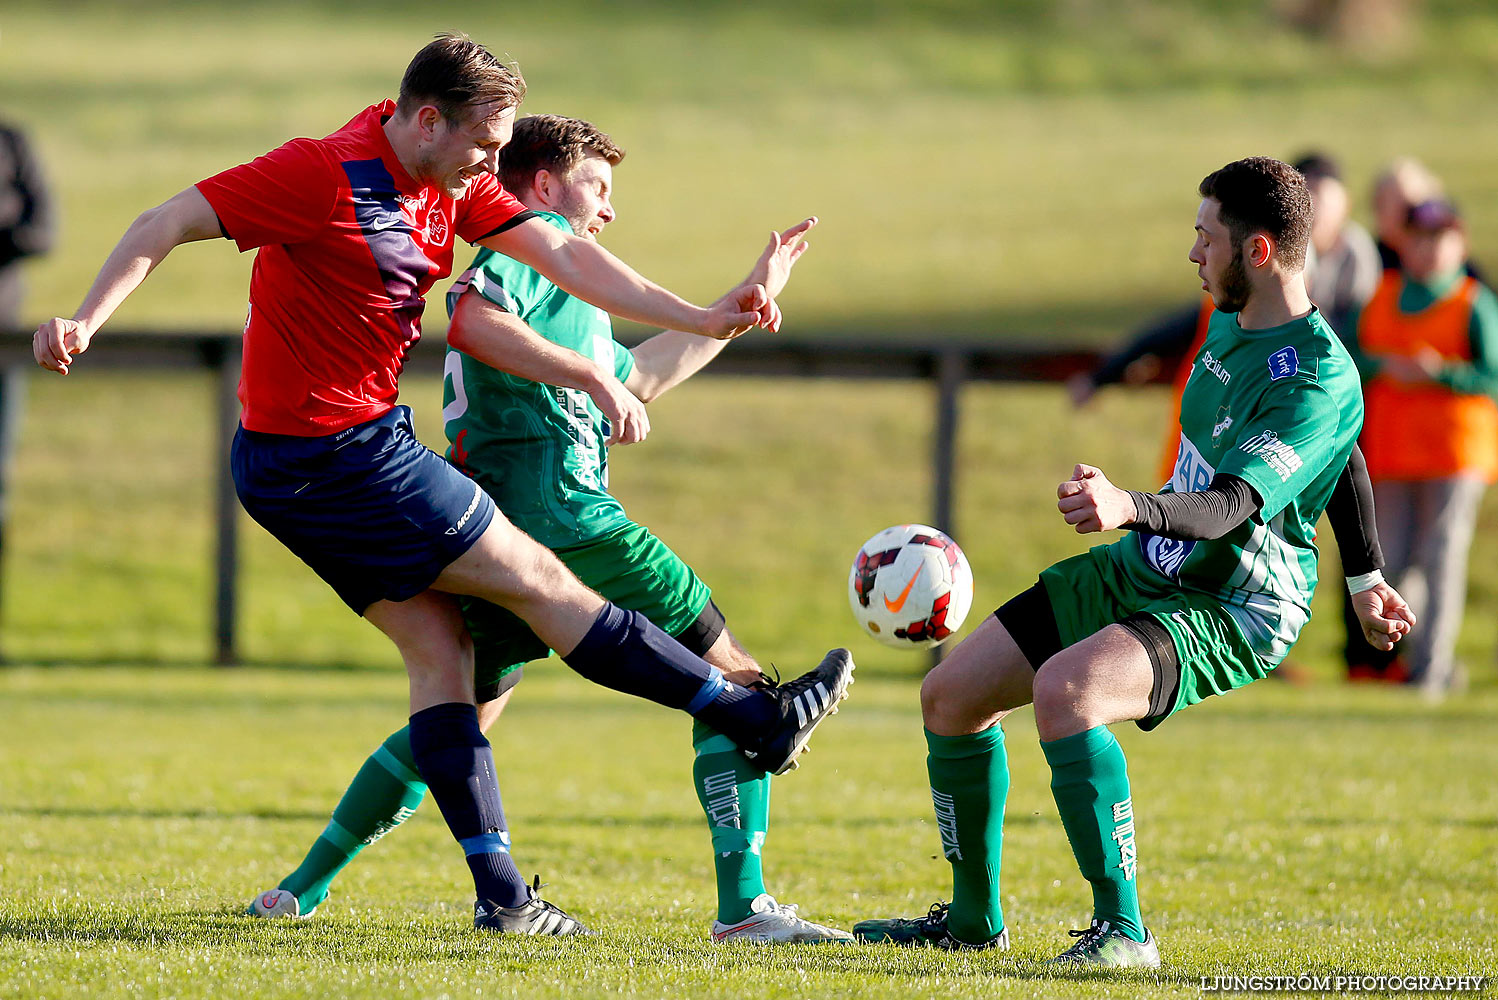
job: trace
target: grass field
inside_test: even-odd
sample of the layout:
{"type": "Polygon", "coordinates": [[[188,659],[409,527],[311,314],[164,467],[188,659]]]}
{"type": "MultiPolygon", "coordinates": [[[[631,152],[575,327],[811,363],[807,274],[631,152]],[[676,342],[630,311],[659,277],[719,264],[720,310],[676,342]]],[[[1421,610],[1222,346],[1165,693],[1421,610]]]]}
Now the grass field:
{"type": "MultiPolygon", "coordinates": [[[[1495,970],[1498,720],[1498,492],[1489,492],[1472,555],[1472,597],[1460,647],[1474,690],[1444,705],[1337,683],[1337,559],[1328,552],[1314,618],[1295,653],[1311,685],[1264,683],[1144,734],[1118,727],[1135,775],[1145,908],[1168,960],[1161,975],[1057,981],[1036,968],[1086,916],[1087,899],[1056,817],[1028,711],[1009,723],[1014,772],[1004,890],[1017,948],[1010,956],[957,957],[872,948],[770,951],[709,945],[712,892],[683,719],[583,684],[556,664],[534,670],[494,739],[522,871],[541,871],[555,900],[606,931],[591,943],[494,941],[471,934],[463,864],[431,807],[351,867],[324,915],[298,925],[249,923],[237,911],[296,862],[363,756],[404,717],[404,684],[390,647],[265,533],[244,521],[240,669],[210,670],[212,387],[206,375],[104,373],[83,363],[68,379],[33,378],[10,491],[0,628],[0,997],[293,995],[298,996],[1192,996],[1201,977],[1227,973],[1489,973],[1495,970]]],[[[1259,2],[980,2],[554,3],[529,9],[384,3],[13,3],[0,10],[0,112],[36,132],[63,204],[61,249],[32,270],[33,313],[68,312],[134,212],[294,134],[323,134],[390,90],[409,53],[435,29],[460,26],[520,59],[532,86],[526,109],[591,116],[629,147],[610,244],[649,274],[703,299],[743,272],[769,227],[816,211],[825,221],[784,302],[793,333],[1105,339],[1195,291],[1185,258],[1198,178],[1230,157],[1324,145],[1343,155],[1356,190],[1393,154],[1420,153],[1468,208],[1479,256],[1498,260],[1498,131],[1498,14],[1487,4],[1427,0],[1422,32],[1391,51],[1348,52],[1282,27],[1259,2]]],[[[857,640],[845,604],[846,565],[858,543],[884,525],[927,517],[931,390],[913,383],[699,379],[653,404],[651,441],[611,456],[617,494],[703,574],[749,649],[793,675],[828,646],[853,643],[861,680],[801,771],[777,784],[769,866],[774,891],[830,923],[920,910],[949,889],[926,792],[916,687],[923,662],[857,640]]],[[[978,617],[1085,544],[1055,514],[1053,487],[1081,459],[1127,486],[1149,483],[1166,402],[1161,391],[1113,392],[1073,414],[1056,387],[971,387],[964,395],[956,531],[976,570],[978,617]]],[[[120,326],[233,328],[241,321],[248,259],[204,245],[180,250],[119,315],[120,326]]],[[[402,395],[435,445],[439,387],[413,378],[402,395]]]]}
{"type": "MultiPolygon", "coordinates": [[[[899,382],[781,381],[701,377],[652,404],[653,435],[645,444],[612,452],[611,485],[633,517],[653,527],[710,581],[736,629],[759,655],[783,663],[801,662],[812,650],[848,643],[845,577],[856,546],[885,525],[929,517],[929,438],[934,400],[929,386],[899,382]]],[[[212,499],[211,381],[207,376],[100,373],[81,366],[66,379],[34,377],[17,457],[0,619],[0,649],[14,662],[199,663],[211,655],[212,499]]],[[[1079,460],[1099,466],[1128,488],[1151,482],[1167,399],[1163,390],[1112,390],[1084,413],[1072,413],[1058,387],[972,386],[964,394],[954,530],[976,570],[979,614],[1032,583],[1038,569],[1091,544],[1067,529],[1054,509],[1054,488],[1079,460]]],[[[305,567],[247,518],[242,518],[241,651],[251,663],[376,668],[394,666],[393,650],[305,567]]],[[[1472,553],[1469,610],[1459,651],[1478,686],[1495,684],[1494,621],[1498,619],[1498,491],[1489,491],[1472,553]]],[[[1330,679],[1339,630],[1336,589],[1326,586],[1295,656],[1330,679]]],[[[436,380],[412,379],[403,393],[429,443],[441,448],[436,380]]],[[[1322,577],[1336,582],[1335,545],[1328,545],[1322,577]]],[[[871,648],[875,662],[895,665],[899,654],[871,648]]]]}
{"type": "MultiPolygon", "coordinates": [[[[1011,955],[953,956],[878,947],[767,950],[708,942],[713,900],[703,823],[688,783],[687,727],[669,712],[590,687],[559,668],[533,671],[493,738],[520,865],[551,883],[548,895],[604,931],[588,943],[489,939],[472,934],[463,863],[431,803],[348,869],[326,908],[307,923],[257,923],[236,914],[254,892],[277,881],[317,833],[349,774],[402,715],[403,683],[395,674],[165,668],[6,670],[0,678],[7,719],[0,747],[0,995],[36,998],[229,995],[594,997],[1197,996],[1199,977],[1223,974],[1489,974],[1495,970],[1493,841],[1498,822],[1496,692],[1433,709],[1384,691],[1299,689],[1267,682],[1178,718],[1149,736],[1117,727],[1130,759],[1140,835],[1142,898],[1168,964],[1160,973],[1076,981],[1052,978],[1036,966],[1066,945],[1065,929],[1085,923],[1089,898],[1062,835],[1028,711],[1008,723],[1014,780],[1005,845],[1005,909],[1016,939],[1011,955]]],[[[805,768],[777,782],[766,868],[772,890],[816,917],[846,926],[863,916],[919,912],[950,888],[927,798],[914,676],[868,666],[846,708],[818,737],[805,768]]]]}
{"type": "MultiPolygon", "coordinates": [[[[1308,688],[1268,683],[1190,712],[1148,737],[1119,726],[1136,778],[1146,907],[1170,962],[1163,974],[1098,982],[1053,981],[1035,968],[1084,917],[1087,898],[1059,829],[1028,711],[1009,723],[1015,781],[1006,851],[1006,904],[1017,933],[1013,956],[965,958],[874,949],[811,952],[716,949],[705,940],[713,900],[687,770],[686,726],[665,712],[582,684],[557,665],[535,669],[494,740],[523,868],[553,881],[551,896],[608,931],[592,945],[480,940],[470,934],[462,864],[430,809],[350,869],[325,917],[297,926],[251,924],[234,913],[253,891],[276,882],[320,828],[353,768],[402,717],[404,686],[388,646],[267,537],[246,524],[244,647],[256,666],[223,672],[198,667],[208,647],[207,379],[80,373],[67,380],[35,380],[20,462],[3,612],[10,667],[0,671],[0,996],[215,996],[244,989],[301,996],[477,995],[586,996],[1194,995],[1203,974],[1482,973],[1492,969],[1498,793],[1493,782],[1498,694],[1492,663],[1495,522],[1491,499],[1474,557],[1476,591],[1461,650],[1474,671],[1474,692],[1445,706],[1335,683],[1335,587],[1326,587],[1296,656],[1313,676],[1308,688]]],[[[785,383],[702,379],[655,403],[652,440],[614,455],[615,485],[628,506],[700,568],[746,645],[792,674],[829,645],[852,643],[862,666],[853,701],[818,740],[805,768],[777,785],[770,857],[774,891],[828,921],[919,911],[948,889],[925,791],[916,689],[921,663],[857,639],[844,600],[847,559],[868,533],[924,513],[928,390],[905,383],[785,383]]],[[[957,529],[979,575],[978,614],[1029,583],[1039,566],[1084,546],[1055,516],[1051,490],[1076,457],[1095,461],[1127,484],[1148,474],[1163,396],[1146,392],[1105,395],[1090,413],[1068,415],[1058,388],[975,388],[966,395],[957,529]]],[[[436,385],[418,380],[407,393],[430,432],[436,385]]]]}

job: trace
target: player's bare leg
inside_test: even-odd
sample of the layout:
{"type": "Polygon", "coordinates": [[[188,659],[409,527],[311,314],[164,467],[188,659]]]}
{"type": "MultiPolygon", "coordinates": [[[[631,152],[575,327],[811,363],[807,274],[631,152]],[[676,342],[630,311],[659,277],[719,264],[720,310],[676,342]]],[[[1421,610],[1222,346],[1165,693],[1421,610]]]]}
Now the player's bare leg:
{"type": "Polygon", "coordinates": [[[720,670],[689,652],[638,613],[617,608],[583,585],[550,550],[536,542],[497,512],[479,539],[439,575],[434,589],[481,598],[515,613],[577,672],[599,684],[685,711],[729,737],[755,763],[777,774],[792,767],[816,725],[833,712],[851,684],[853,663],[845,650],[832,651],[816,669],[773,691],[752,690],[727,681],[720,670]]]}
{"type": "Polygon", "coordinates": [[[477,597],[506,608],[518,616],[548,645],[564,655],[578,645],[605,604],[605,600],[581,583],[551,551],[514,526],[497,510],[489,527],[468,550],[445,568],[433,585],[434,589],[477,597]]]}
{"type": "Polygon", "coordinates": [[[473,703],[473,648],[455,600],[446,594],[428,591],[404,602],[378,601],[365,610],[364,616],[392,640],[399,650],[407,670],[410,689],[410,712],[414,714],[433,705],[451,702],[473,703]]]}
{"type": "Polygon", "coordinates": [[[926,676],[921,689],[922,716],[926,729],[941,736],[960,736],[990,729],[1009,713],[1031,702],[1036,673],[998,617],[990,616],[949,654],[926,676]]]}
{"type": "Polygon", "coordinates": [[[703,659],[721,671],[726,680],[744,686],[749,686],[763,679],[764,675],[758,663],[728,630],[724,628],[712,645],[703,655],[703,659]]]}
{"type": "Polygon", "coordinates": [[[1059,740],[1094,728],[1142,718],[1149,714],[1150,698],[1155,679],[1152,665],[1140,640],[1120,625],[1112,625],[1053,655],[1034,676],[1033,697],[1038,735],[1043,742],[1059,740]]]}
{"type": "Polygon", "coordinates": [[[478,714],[480,729],[486,733],[499,718],[514,692],[513,687],[501,693],[498,697],[478,705],[478,714]]]}

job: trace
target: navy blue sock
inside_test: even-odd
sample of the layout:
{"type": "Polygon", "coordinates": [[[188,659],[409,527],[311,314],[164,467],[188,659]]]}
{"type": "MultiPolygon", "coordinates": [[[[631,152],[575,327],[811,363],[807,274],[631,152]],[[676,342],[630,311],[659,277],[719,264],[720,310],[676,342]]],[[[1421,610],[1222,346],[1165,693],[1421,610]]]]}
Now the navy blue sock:
{"type": "Polygon", "coordinates": [[[410,744],[421,778],[426,782],[451,831],[465,851],[478,897],[502,906],[516,906],[529,898],[529,891],[509,853],[510,841],[500,796],[491,747],[480,730],[474,705],[463,703],[444,703],[419,711],[410,717],[410,744]]]}
{"type": "Polygon", "coordinates": [[[683,710],[742,745],[755,742],[775,717],[773,700],[763,693],[726,682],[719,670],[693,654],[640,614],[606,603],[588,633],[564,659],[578,674],[602,686],[650,700],[667,707],[683,710]]]}

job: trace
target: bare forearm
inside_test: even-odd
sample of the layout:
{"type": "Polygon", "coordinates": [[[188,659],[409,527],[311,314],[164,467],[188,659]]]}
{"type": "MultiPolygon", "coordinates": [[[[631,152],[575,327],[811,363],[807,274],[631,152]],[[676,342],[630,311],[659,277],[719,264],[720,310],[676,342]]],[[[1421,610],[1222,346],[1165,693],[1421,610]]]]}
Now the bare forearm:
{"type": "Polygon", "coordinates": [[[634,349],[635,369],[627,384],[644,402],[650,402],[701,370],[721,352],[728,342],[677,331],[667,331],[649,338],[634,349]]]}
{"type": "Polygon", "coordinates": [[[556,344],[538,334],[523,321],[511,314],[499,309],[475,293],[469,292],[460,299],[448,335],[448,342],[454,348],[497,370],[530,380],[558,386],[587,390],[595,389],[600,377],[598,366],[585,356],[556,344]]]}
{"type": "Polygon", "coordinates": [[[652,325],[695,332],[704,329],[708,311],[694,305],[638,274],[602,247],[592,241],[577,239],[569,242],[563,255],[564,265],[560,274],[553,275],[538,267],[561,288],[614,315],[652,325]]]}
{"type": "Polygon", "coordinates": [[[572,236],[538,221],[530,221],[516,226],[481,242],[485,246],[534,268],[562,289],[614,315],[651,325],[695,332],[706,330],[708,311],[693,305],[640,275],[593,241],[572,236]]]}
{"type": "Polygon", "coordinates": [[[91,330],[97,330],[160,262],[177,246],[183,243],[220,236],[216,217],[197,189],[189,189],[166,202],[140,215],[132,224],[107,258],[73,318],[91,330]]]}

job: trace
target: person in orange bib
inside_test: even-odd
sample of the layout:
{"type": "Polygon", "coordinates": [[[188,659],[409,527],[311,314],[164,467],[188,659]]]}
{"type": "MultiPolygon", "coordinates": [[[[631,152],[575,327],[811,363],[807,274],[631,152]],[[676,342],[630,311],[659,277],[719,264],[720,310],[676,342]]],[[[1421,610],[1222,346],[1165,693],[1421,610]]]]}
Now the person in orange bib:
{"type": "Polygon", "coordinates": [[[1409,682],[1436,698],[1462,683],[1453,655],[1465,599],[1468,553],[1483,490],[1498,477],[1498,301],[1491,290],[1464,271],[1468,240],[1461,219],[1449,201],[1429,200],[1410,208],[1402,271],[1388,271],[1356,321],[1357,356],[1365,381],[1366,416],[1361,440],[1374,490],[1377,526],[1391,580],[1404,593],[1411,573],[1424,577],[1425,596],[1410,599],[1423,624],[1413,644],[1408,666],[1409,682]]]}

